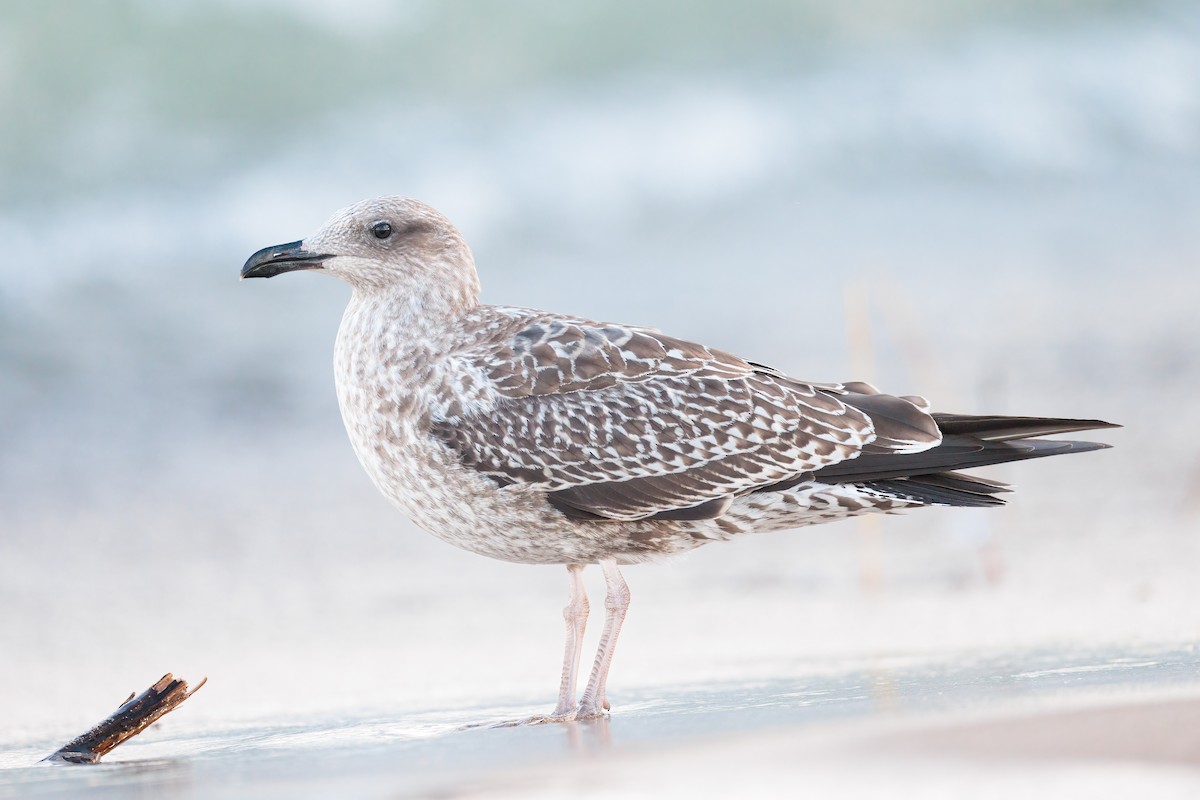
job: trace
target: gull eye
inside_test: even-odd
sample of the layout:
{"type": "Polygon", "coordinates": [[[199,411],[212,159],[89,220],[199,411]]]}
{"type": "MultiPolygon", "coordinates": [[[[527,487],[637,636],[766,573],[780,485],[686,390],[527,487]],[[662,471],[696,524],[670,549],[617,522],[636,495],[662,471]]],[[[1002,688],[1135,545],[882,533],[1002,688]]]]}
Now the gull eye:
{"type": "Polygon", "coordinates": [[[392,235],[393,229],[391,224],[385,221],[381,221],[373,224],[370,230],[377,239],[387,239],[392,235]]]}

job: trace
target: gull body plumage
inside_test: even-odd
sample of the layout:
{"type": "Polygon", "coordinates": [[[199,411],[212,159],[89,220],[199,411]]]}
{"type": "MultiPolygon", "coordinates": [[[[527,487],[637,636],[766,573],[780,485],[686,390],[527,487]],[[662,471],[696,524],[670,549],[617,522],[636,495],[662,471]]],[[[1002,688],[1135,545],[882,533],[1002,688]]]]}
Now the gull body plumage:
{"type": "Polygon", "coordinates": [[[349,282],[354,290],[336,337],[335,380],[343,420],[357,457],[379,490],[421,528],[454,545],[490,557],[519,563],[567,565],[571,584],[562,686],[553,719],[587,718],[603,712],[608,666],[630,594],[617,566],[651,560],[742,534],[784,529],[924,505],[998,506],[1004,485],[957,471],[977,466],[1105,447],[1094,443],[1037,439],[1043,435],[1112,426],[1096,420],[934,414],[924,398],[888,396],[863,383],[829,384],[797,380],[775,369],[650,329],[528,309],[481,304],[473,256],[460,234],[440,213],[413,199],[389,197],[365,201],[336,214],[317,234],[305,240],[261,250],[246,261],[242,277],[266,277],[299,269],[319,269],[349,282]],[[605,630],[587,687],[577,705],[574,696],[587,603],[578,573],[592,562],[602,565],[608,587],[605,630]]]}

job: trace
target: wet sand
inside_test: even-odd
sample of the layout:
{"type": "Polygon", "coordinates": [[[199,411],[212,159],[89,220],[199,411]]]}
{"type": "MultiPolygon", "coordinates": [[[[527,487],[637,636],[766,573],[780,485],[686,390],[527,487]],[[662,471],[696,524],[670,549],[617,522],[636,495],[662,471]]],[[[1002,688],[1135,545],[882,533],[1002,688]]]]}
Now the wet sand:
{"type": "Polygon", "coordinates": [[[479,797],[658,797],[757,796],[1009,798],[1013,797],[1192,798],[1200,788],[1200,692],[1192,691],[1144,700],[1108,697],[1075,698],[1059,709],[1057,702],[1019,714],[955,716],[889,722],[861,721],[808,729],[791,728],[646,750],[616,752],[578,764],[559,764],[492,776],[465,789],[447,785],[446,796],[479,797]]]}
{"type": "Polygon", "coordinates": [[[1141,701],[1117,700],[1041,713],[1030,713],[971,721],[916,732],[904,737],[882,737],[878,743],[884,751],[973,758],[1142,762],[1200,768],[1200,694],[1188,693],[1141,701]]]}
{"type": "Polygon", "coordinates": [[[1184,796],[1200,788],[1200,652],[1186,647],[1121,651],[1028,651],[977,659],[875,659],[825,664],[822,670],[769,680],[623,692],[610,719],[588,723],[508,727],[497,725],[543,710],[532,701],[441,710],[379,712],[351,717],[296,718],[220,724],[188,716],[186,708],[93,768],[37,764],[55,742],[27,742],[0,755],[0,797],[127,797],[418,797],[700,796],[821,794],[826,797],[890,796],[1007,796],[1049,791],[1049,796],[1184,796]]]}

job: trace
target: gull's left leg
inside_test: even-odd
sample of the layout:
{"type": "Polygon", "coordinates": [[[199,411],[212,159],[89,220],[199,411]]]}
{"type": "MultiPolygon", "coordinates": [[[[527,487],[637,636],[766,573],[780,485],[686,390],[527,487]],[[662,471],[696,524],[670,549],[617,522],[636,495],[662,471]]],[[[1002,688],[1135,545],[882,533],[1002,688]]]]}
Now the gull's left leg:
{"type": "Polygon", "coordinates": [[[589,610],[589,604],[582,578],[583,564],[567,564],[570,581],[570,591],[569,602],[563,611],[567,632],[563,669],[558,701],[552,718],[566,718],[572,715],[575,710],[575,693],[584,633],[589,610]]]}
{"type": "Polygon", "coordinates": [[[576,715],[577,719],[595,718],[609,708],[605,690],[607,678],[617,639],[630,601],[630,592],[614,560],[600,562],[606,582],[607,590],[605,603],[606,619],[592,671],[586,688],[581,698],[576,715]]]}

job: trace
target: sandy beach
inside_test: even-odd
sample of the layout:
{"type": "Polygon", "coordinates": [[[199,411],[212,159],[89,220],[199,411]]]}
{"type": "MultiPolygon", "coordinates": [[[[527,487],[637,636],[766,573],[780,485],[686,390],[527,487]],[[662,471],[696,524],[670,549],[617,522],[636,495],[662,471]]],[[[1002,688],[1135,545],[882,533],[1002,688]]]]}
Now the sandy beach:
{"type": "Polygon", "coordinates": [[[537,712],[536,704],[389,712],[377,709],[370,716],[314,717],[216,726],[181,711],[93,768],[36,763],[53,742],[29,742],[0,756],[0,797],[73,797],[85,789],[94,797],[326,797],[335,793],[358,797],[645,797],[794,796],[798,787],[832,798],[870,797],[902,785],[904,796],[1048,797],[1184,797],[1200,788],[1200,653],[1187,648],[1119,654],[1049,652],[1012,654],[971,661],[908,660],[829,664],[819,673],[749,683],[696,685],[672,692],[628,691],[614,716],[597,722],[509,727],[503,724],[537,712]]]}

